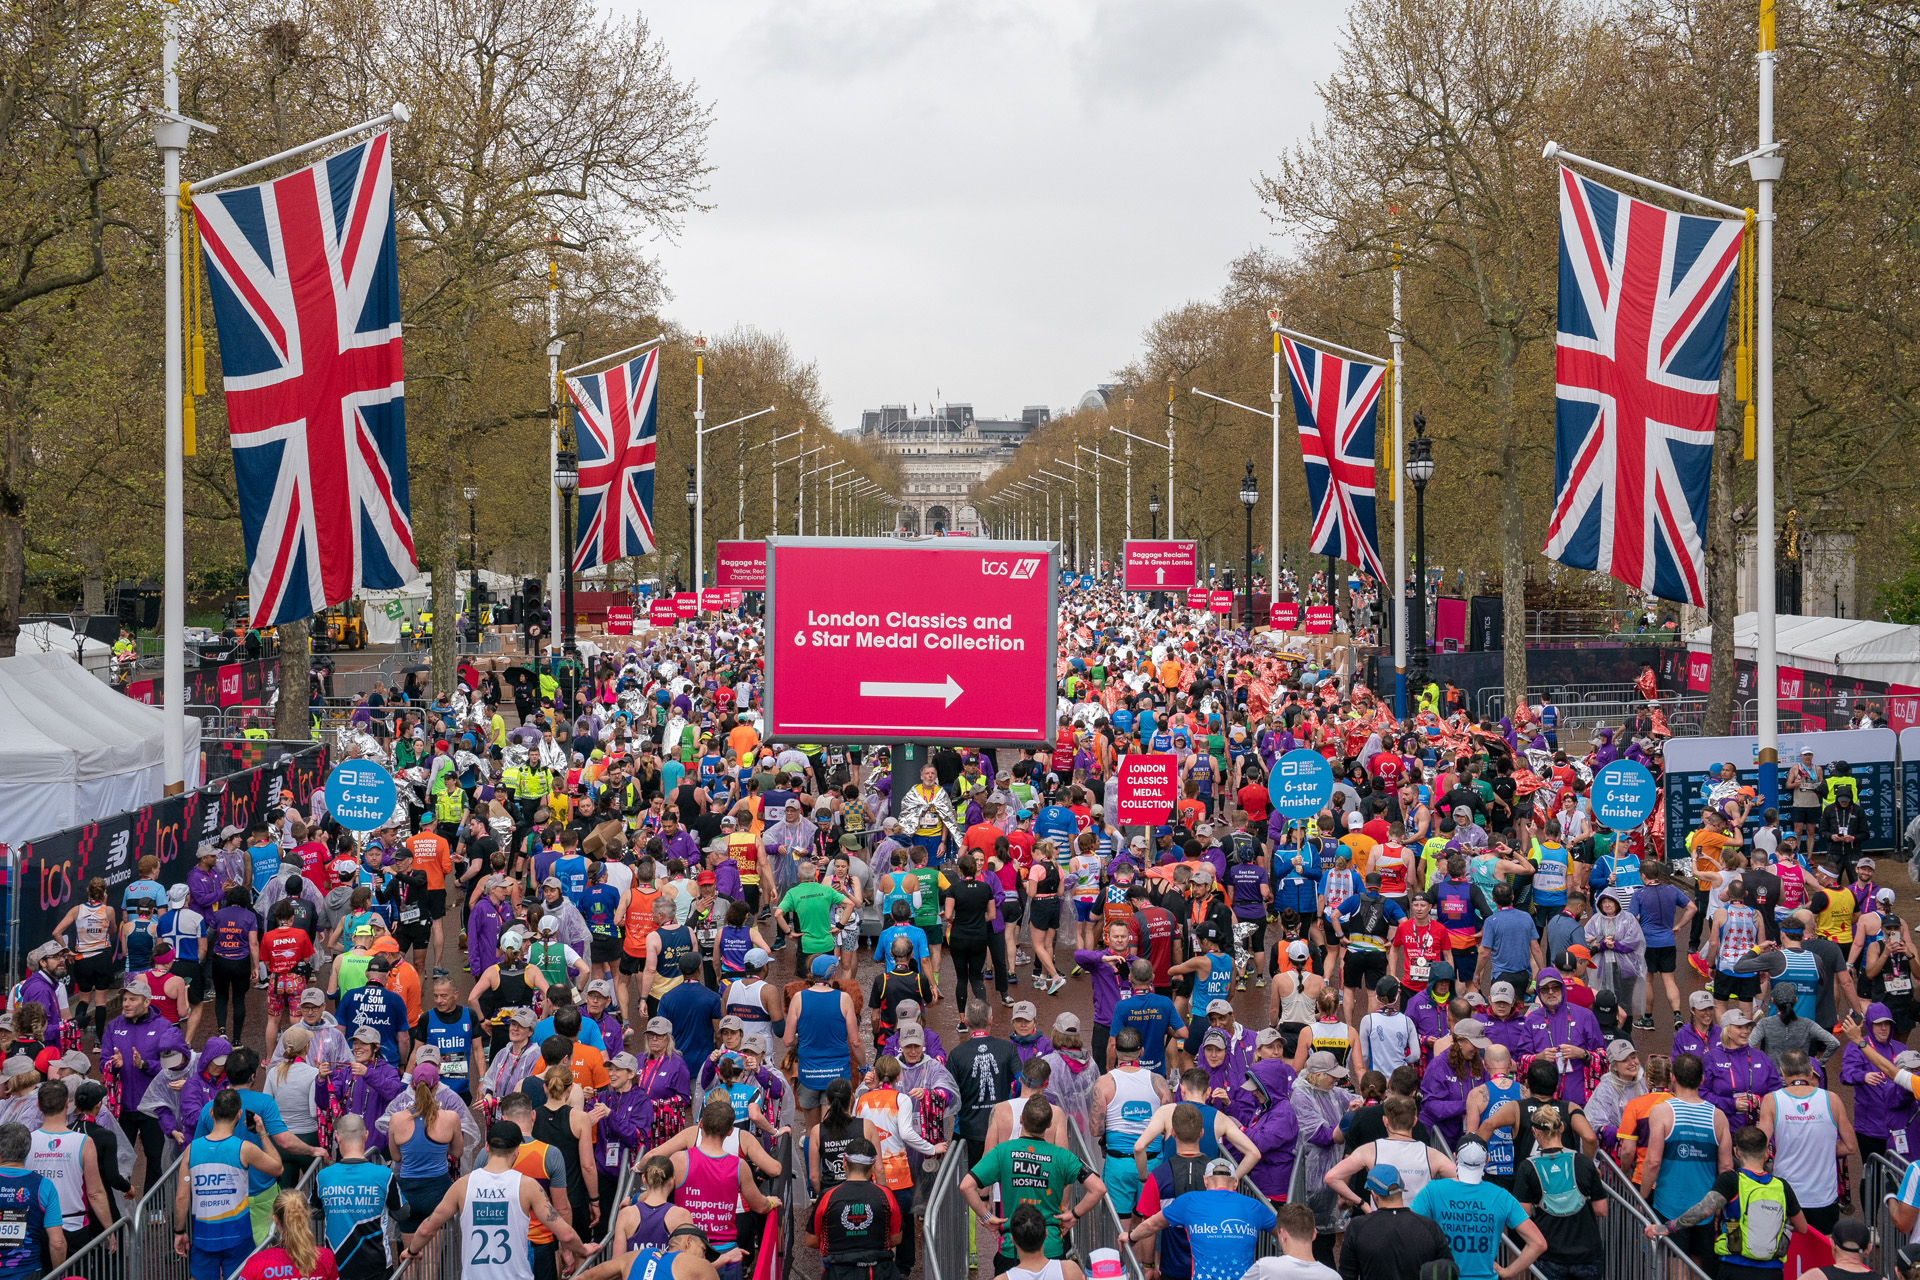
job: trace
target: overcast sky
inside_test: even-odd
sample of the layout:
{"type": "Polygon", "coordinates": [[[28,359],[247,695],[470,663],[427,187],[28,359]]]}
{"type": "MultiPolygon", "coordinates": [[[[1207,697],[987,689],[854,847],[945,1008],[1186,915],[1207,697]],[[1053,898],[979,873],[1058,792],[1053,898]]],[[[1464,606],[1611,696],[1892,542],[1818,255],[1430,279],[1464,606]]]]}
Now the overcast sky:
{"type": "Polygon", "coordinates": [[[971,402],[981,416],[1012,416],[1027,403],[1066,408],[1139,350],[1142,329],[1165,309],[1218,292],[1231,259],[1271,237],[1251,182],[1319,118],[1313,87],[1331,67],[1342,4],[1276,0],[700,0],[659,5],[612,0],[621,13],[639,7],[668,48],[677,74],[694,79],[714,107],[712,212],[691,218],[678,240],[657,246],[677,321],[713,333],[740,323],[783,332],[799,355],[817,361],[838,428],[857,426],[859,411],[886,403],[971,402]]]}

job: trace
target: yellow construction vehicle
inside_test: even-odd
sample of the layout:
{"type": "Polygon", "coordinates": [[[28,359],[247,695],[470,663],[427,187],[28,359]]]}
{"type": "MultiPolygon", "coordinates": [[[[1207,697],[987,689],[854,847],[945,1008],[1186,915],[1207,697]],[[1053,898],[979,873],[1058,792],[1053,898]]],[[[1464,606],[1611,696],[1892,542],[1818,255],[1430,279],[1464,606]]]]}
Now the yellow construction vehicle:
{"type": "Polygon", "coordinates": [[[356,598],[345,603],[331,607],[320,616],[313,637],[316,648],[359,650],[367,646],[367,633],[363,615],[363,602],[356,598]]]}

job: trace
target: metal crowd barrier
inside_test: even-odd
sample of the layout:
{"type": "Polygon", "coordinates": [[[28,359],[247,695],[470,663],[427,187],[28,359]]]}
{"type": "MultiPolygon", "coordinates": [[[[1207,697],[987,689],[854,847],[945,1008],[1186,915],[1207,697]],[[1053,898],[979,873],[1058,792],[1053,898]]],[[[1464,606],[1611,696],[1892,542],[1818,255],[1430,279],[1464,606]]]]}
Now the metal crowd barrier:
{"type": "Polygon", "coordinates": [[[174,1161],[149,1193],[102,1235],[49,1271],[42,1280],[187,1280],[188,1261],[173,1254],[173,1202],[178,1180],[179,1160],[174,1161]]]}
{"type": "Polygon", "coordinates": [[[1878,1243],[1878,1270],[1885,1280],[1903,1280],[1899,1265],[1900,1250],[1906,1244],[1906,1233],[1902,1233],[1894,1223],[1892,1207],[1909,1164],[1904,1158],[1892,1153],[1870,1155],[1863,1162],[1862,1187],[1862,1206],[1867,1209],[1878,1243]]]}
{"type": "MultiPolygon", "coordinates": [[[[613,1203],[613,1213],[616,1217],[632,1191],[633,1183],[637,1172],[632,1152],[623,1152],[618,1176],[616,1193],[613,1203]]],[[[615,1238],[612,1219],[601,1224],[608,1234],[572,1274],[577,1275],[592,1267],[608,1260],[614,1255],[615,1238]]]]}
{"type": "Polygon", "coordinates": [[[1609,1280],[1711,1280],[1669,1235],[1651,1243],[1643,1232],[1658,1220],[1634,1184],[1608,1153],[1601,1151],[1593,1159],[1608,1199],[1608,1212],[1600,1222],[1609,1280]]]}
{"type": "MultiPolygon", "coordinates": [[[[1071,1232],[1071,1242],[1082,1260],[1088,1259],[1093,1250],[1104,1248],[1117,1250],[1127,1280],[1145,1280],[1145,1269],[1134,1254],[1110,1197],[1102,1197],[1092,1214],[1076,1222],[1071,1232]]],[[[1089,1135],[1076,1116],[1070,1122],[1068,1130],[1068,1146],[1088,1169],[1098,1172],[1105,1164],[1104,1158],[1097,1158],[1089,1135]]]]}
{"type": "Polygon", "coordinates": [[[957,1139],[943,1159],[925,1199],[923,1220],[924,1270],[926,1280],[966,1280],[976,1261],[972,1214],[960,1190],[960,1183],[968,1171],[964,1143],[957,1139]]]}

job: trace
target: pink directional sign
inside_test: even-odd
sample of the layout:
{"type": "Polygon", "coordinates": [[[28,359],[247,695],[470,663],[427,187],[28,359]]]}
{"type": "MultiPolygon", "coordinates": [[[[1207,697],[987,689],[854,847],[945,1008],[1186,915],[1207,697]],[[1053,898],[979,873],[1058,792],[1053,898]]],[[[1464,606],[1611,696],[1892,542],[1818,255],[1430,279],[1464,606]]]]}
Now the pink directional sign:
{"type": "Polygon", "coordinates": [[[782,742],[893,741],[1019,745],[1051,740],[1055,726],[1056,576],[1051,544],[970,539],[929,543],[888,539],[780,538],[769,542],[765,740],[782,742]]]}
{"type": "Polygon", "coordinates": [[[1124,590],[1160,590],[1193,587],[1197,581],[1197,542],[1190,540],[1127,540],[1124,545],[1124,590]]]}
{"type": "Polygon", "coordinates": [[[1212,593],[1208,587],[1189,587],[1186,592],[1186,605],[1191,610],[1208,610],[1211,606],[1212,593]]]}
{"type": "Polygon", "coordinates": [[[694,592],[684,592],[675,594],[672,598],[678,619],[691,619],[697,617],[700,611],[698,594],[694,592]]]}
{"type": "Polygon", "coordinates": [[[670,628],[677,624],[679,616],[672,597],[653,599],[649,605],[648,617],[650,625],[657,628],[670,628]]]}
{"type": "Polygon", "coordinates": [[[1297,627],[1301,615],[1297,602],[1274,602],[1270,607],[1270,625],[1278,629],[1291,631],[1297,627]]]}
{"type": "Polygon", "coordinates": [[[720,540],[715,545],[713,585],[717,587],[761,590],[765,588],[766,570],[766,547],[763,541],[720,540]]]}
{"type": "Polygon", "coordinates": [[[1115,820],[1119,825],[1158,825],[1168,822],[1179,796],[1178,757],[1168,753],[1127,755],[1119,761],[1117,772],[1118,791],[1115,820]]]}

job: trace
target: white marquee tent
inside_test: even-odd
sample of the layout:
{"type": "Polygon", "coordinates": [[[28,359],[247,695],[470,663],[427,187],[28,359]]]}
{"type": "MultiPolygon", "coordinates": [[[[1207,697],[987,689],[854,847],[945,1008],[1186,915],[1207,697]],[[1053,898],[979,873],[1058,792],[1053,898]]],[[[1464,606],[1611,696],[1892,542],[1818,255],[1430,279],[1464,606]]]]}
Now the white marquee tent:
{"type": "MultiPolygon", "coordinates": [[[[0,842],[14,845],[142,806],[163,798],[163,709],[135,702],[79,667],[70,653],[24,653],[0,660],[0,842]]],[[[188,717],[185,744],[190,786],[199,783],[200,721],[188,717]]]]}
{"type": "MultiPolygon", "coordinates": [[[[1920,626],[1856,619],[1776,615],[1776,648],[1780,665],[1891,684],[1920,685],[1920,626]]],[[[1749,612],[1736,616],[1734,640],[1737,658],[1754,660],[1758,629],[1758,614],[1749,612]]],[[[1711,626],[1687,635],[1687,644],[1692,652],[1709,652],[1712,640],[1711,626]]]]}

